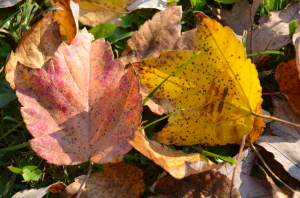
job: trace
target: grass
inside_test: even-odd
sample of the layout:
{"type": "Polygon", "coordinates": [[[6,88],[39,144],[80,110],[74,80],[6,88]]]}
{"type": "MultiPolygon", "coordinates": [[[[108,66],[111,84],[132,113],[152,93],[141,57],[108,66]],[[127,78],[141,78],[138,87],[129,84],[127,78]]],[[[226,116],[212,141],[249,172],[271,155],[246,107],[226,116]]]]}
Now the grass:
{"type": "MultiPolygon", "coordinates": [[[[47,164],[46,161],[38,157],[30,148],[29,141],[32,137],[26,128],[20,113],[21,106],[16,97],[14,91],[10,89],[9,85],[5,79],[5,66],[9,58],[10,51],[15,50],[22,35],[37,21],[34,17],[46,10],[50,4],[48,0],[28,0],[19,3],[12,7],[0,9],[0,29],[6,30],[0,33],[0,129],[0,197],[10,197],[17,192],[26,189],[45,187],[50,184],[60,181],[65,182],[67,185],[73,182],[75,177],[86,174],[89,166],[88,162],[75,166],[59,166],[47,164]],[[36,167],[29,172],[37,177],[24,181],[24,175],[23,167],[30,166],[36,167]]],[[[124,50],[128,40],[134,31],[138,30],[139,26],[152,17],[158,11],[153,9],[144,10],[137,10],[130,14],[121,17],[121,27],[114,27],[113,25],[97,27],[92,30],[97,33],[97,37],[105,37],[112,45],[113,51],[117,50],[119,54],[124,50]]],[[[260,78],[263,92],[279,92],[279,87],[272,72],[280,62],[290,60],[296,57],[293,44],[290,44],[279,51],[273,52],[273,56],[266,62],[257,69],[262,77],[260,78]]],[[[142,169],[144,173],[143,178],[146,184],[145,197],[162,194],[158,191],[150,192],[149,188],[157,179],[159,174],[164,170],[134,149],[124,156],[124,162],[138,167],[142,169]]],[[[182,147],[170,146],[170,148],[177,150],[181,150],[187,153],[189,152],[216,153],[210,159],[216,162],[220,162],[220,159],[228,159],[223,156],[234,156],[238,150],[238,146],[225,146],[205,147],[202,151],[194,147],[182,147]]],[[[147,109],[143,110],[143,120],[148,120],[148,125],[144,126],[147,136],[150,138],[166,124],[167,120],[160,116],[155,115],[147,109]]],[[[266,16],[272,11],[277,11],[283,8],[292,1],[288,1],[269,0],[269,4],[264,0],[257,12],[255,17],[256,23],[260,16],[266,16]]],[[[196,24],[196,20],[192,12],[192,8],[190,2],[186,0],[182,0],[177,4],[181,5],[184,12],[182,23],[182,30],[187,31],[194,28],[196,24]]],[[[212,6],[230,10],[233,4],[224,4],[218,3],[212,0],[207,0],[206,3],[194,7],[211,16],[211,12],[206,6],[206,4],[212,6]]],[[[271,100],[270,96],[264,95],[263,109],[272,112],[271,100]]],[[[93,173],[104,170],[101,165],[94,164],[93,173]]],[[[46,197],[57,197],[57,195],[48,193],[46,197]]],[[[80,30],[84,27],[81,23],[80,30]]],[[[89,30],[93,27],[87,27],[89,30]]],[[[293,23],[291,26],[295,27],[293,23]]]]}

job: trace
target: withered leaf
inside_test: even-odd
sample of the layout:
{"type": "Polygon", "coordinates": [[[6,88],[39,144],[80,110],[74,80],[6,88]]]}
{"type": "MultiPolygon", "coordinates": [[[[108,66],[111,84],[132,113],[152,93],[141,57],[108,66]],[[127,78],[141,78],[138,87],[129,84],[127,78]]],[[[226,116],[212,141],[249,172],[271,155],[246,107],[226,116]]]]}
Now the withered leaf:
{"type": "Polygon", "coordinates": [[[16,49],[15,53],[11,52],[11,56],[6,66],[6,79],[10,84],[10,86],[14,89],[16,88],[15,83],[15,72],[18,62],[30,68],[42,68],[51,59],[58,48],[62,41],[59,31],[59,27],[57,23],[53,19],[53,15],[51,11],[46,14],[42,20],[32,26],[31,29],[27,30],[20,40],[16,49]]]}
{"type": "Polygon", "coordinates": [[[18,3],[22,1],[23,0],[1,0],[0,3],[0,8],[4,8],[13,6],[18,3]]]}
{"type": "Polygon", "coordinates": [[[127,140],[134,148],[153,161],[171,174],[175,178],[180,179],[196,173],[204,172],[219,167],[215,164],[207,159],[205,156],[198,153],[193,153],[187,154],[181,151],[175,151],[167,147],[162,145],[155,141],[148,139],[145,134],[143,130],[137,130],[134,132],[134,136],[133,140],[127,140]]]}
{"type": "Polygon", "coordinates": [[[31,69],[20,63],[16,71],[15,79],[18,98],[22,106],[21,112],[27,127],[34,139],[30,140],[31,148],[41,157],[50,163],[58,165],[73,165],[88,161],[101,164],[120,161],[127,152],[132,148],[126,139],[132,139],[134,130],[140,125],[141,117],[141,99],[138,80],[132,67],[125,72],[123,64],[118,60],[113,59],[113,55],[110,44],[101,39],[91,43],[93,36],[84,28],[74,39],[69,46],[63,43],[56,52],[53,60],[40,69],[31,69]]]}
{"type": "Polygon", "coordinates": [[[231,186],[231,180],[225,175],[214,170],[211,170],[203,173],[190,175],[189,177],[179,180],[172,177],[167,177],[161,178],[158,182],[156,186],[157,188],[165,193],[170,195],[175,198],[191,198],[206,197],[204,198],[213,197],[217,197],[230,198],[231,186]]]}
{"type": "MultiPolygon", "coordinates": [[[[299,154],[300,148],[300,129],[296,127],[288,125],[278,122],[272,122],[270,126],[273,132],[276,136],[266,135],[268,136],[261,136],[256,143],[264,148],[268,151],[272,153],[277,161],[282,164],[285,170],[293,177],[300,181],[300,158],[299,154]]],[[[293,123],[300,124],[300,115],[294,112],[288,102],[278,98],[272,96],[272,101],[274,108],[274,116],[280,119],[289,121],[293,123]]]]}
{"type": "MultiPolygon", "coordinates": [[[[91,174],[88,180],[85,188],[82,193],[80,197],[83,198],[119,198],[139,198],[144,192],[145,188],[145,184],[143,178],[142,180],[143,172],[138,167],[132,166],[128,164],[122,163],[115,164],[103,164],[104,171],[99,172],[91,174]]],[[[76,194],[81,184],[82,184],[86,177],[87,176],[83,175],[74,179],[76,181],[69,185],[66,189],[60,196],[60,198],[72,198],[73,195],[76,194]]]]}

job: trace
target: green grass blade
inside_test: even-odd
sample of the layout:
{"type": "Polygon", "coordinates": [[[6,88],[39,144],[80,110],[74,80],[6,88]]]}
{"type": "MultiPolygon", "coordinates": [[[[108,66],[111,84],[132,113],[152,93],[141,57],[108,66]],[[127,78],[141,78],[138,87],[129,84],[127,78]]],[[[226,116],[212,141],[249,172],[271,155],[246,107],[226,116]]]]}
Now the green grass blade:
{"type": "Polygon", "coordinates": [[[21,11],[18,11],[16,12],[9,17],[0,24],[0,28],[2,28],[8,20],[9,20],[21,11]]]}
{"type": "Polygon", "coordinates": [[[209,152],[198,148],[193,146],[189,146],[189,147],[198,152],[207,156],[216,157],[217,157],[233,165],[234,164],[238,164],[238,162],[230,157],[228,156],[223,156],[209,152]]]}
{"type": "Polygon", "coordinates": [[[151,123],[150,123],[147,125],[142,127],[141,129],[144,129],[156,123],[169,117],[185,109],[181,109],[179,110],[178,110],[161,118],[156,120],[151,123]]]}
{"type": "Polygon", "coordinates": [[[0,136],[0,140],[9,134],[22,124],[25,122],[22,121],[19,123],[14,127],[6,133],[1,137],[0,136]]]}
{"type": "Polygon", "coordinates": [[[264,51],[266,52],[261,52],[252,54],[248,54],[247,57],[248,57],[264,54],[273,54],[284,55],[284,52],[276,51],[264,51]]]}
{"type": "Polygon", "coordinates": [[[25,142],[27,143],[20,144],[15,146],[13,146],[6,148],[0,149],[0,152],[4,152],[16,150],[26,147],[30,146],[29,142],[25,142]]]}
{"type": "Polygon", "coordinates": [[[143,106],[155,93],[169,78],[177,73],[183,69],[188,65],[195,60],[200,53],[200,51],[196,54],[188,61],[181,67],[176,71],[170,75],[165,79],[150,93],[143,101],[143,106]]]}

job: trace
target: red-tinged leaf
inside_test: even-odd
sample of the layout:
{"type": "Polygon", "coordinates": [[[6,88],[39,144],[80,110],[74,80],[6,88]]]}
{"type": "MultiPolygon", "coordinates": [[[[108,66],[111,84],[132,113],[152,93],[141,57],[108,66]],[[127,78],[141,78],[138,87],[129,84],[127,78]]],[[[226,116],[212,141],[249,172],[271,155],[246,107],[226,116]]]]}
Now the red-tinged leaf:
{"type": "Polygon", "coordinates": [[[30,142],[31,147],[37,154],[51,163],[59,165],[75,165],[89,160],[95,163],[104,164],[104,163],[121,161],[124,154],[131,150],[131,145],[127,143],[127,139],[132,139],[134,130],[140,125],[142,106],[138,80],[132,67],[125,72],[123,64],[118,60],[114,60],[110,44],[101,39],[91,43],[93,36],[84,29],[78,33],[70,45],[62,44],[57,51],[49,64],[39,69],[31,69],[19,63],[16,72],[15,81],[19,100],[22,105],[21,112],[28,129],[34,137],[30,142]]]}

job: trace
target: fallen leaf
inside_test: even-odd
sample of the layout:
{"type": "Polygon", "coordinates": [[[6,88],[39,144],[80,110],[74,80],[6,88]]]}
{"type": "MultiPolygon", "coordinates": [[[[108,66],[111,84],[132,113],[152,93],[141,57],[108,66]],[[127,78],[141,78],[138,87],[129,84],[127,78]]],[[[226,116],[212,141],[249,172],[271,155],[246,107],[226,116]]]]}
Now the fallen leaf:
{"type": "Polygon", "coordinates": [[[175,75],[169,78],[153,96],[162,100],[162,107],[166,109],[170,112],[174,112],[180,109],[185,109],[169,118],[169,122],[156,137],[157,141],[164,144],[187,145],[193,145],[199,143],[207,145],[214,145],[218,144],[222,145],[239,142],[243,135],[247,135],[252,131],[254,122],[254,114],[261,99],[261,89],[256,68],[246,56],[245,50],[232,31],[227,27],[223,27],[215,21],[206,17],[198,22],[195,38],[195,51],[189,50],[165,51],[161,52],[159,58],[151,58],[143,61],[143,63],[135,64],[141,81],[146,86],[149,91],[151,91],[168,76],[174,72],[191,59],[200,50],[199,56],[189,65],[184,69],[175,75]]]}
{"type": "Polygon", "coordinates": [[[288,198],[289,196],[282,192],[279,187],[275,184],[271,177],[269,177],[265,170],[260,166],[258,164],[258,166],[261,171],[265,176],[267,179],[267,180],[270,184],[272,188],[272,197],[275,198],[288,198]]]}
{"type": "MultiPolygon", "coordinates": [[[[145,188],[145,184],[143,178],[142,180],[143,172],[138,167],[132,166],[128,164],[122,163],[115,164],[103,164],[104,171],[99,172],[91,174],[82,193],[80,197],[83,198],[109,198],[113,197],[116,198],[139,198],[144,192],[145,188]]],[[[75,194],[76,194],[79,188],[85,179],[87,175],[82,175],[77,177],[73,183],[69,185],[66,189],[60,196],[62,198],[71,198],[75,194]]]]}
{"type": "Polygon", "coordinates": [[[140,124],[141,120],[141,97],[139,93],[139,83],[132,67],[125,72],[123,64],[118,60],[114,60],[110,44],[101,39],[91,43],[93,36],[84,28],[74,39],[69,46],[63,43],[58,49],[53,60],[40,69],[31,69],[21,64],[17,67],[15,79],[17,96],[22,106],[21,112],[29,132],[33,135],[34,139],[29,141],[32,149],[41,157],[50,163],[58,165],[73,165],[88,161],[100,164],[120,161],[127,152],[132,148],[126,139],[132,139],[133,133],[140,124]]]}
{"type": "Polygon", "coordinates": [[[243,35],[243,31],[245,30],[249,30],[252,26],[255,14],[258,8],[262,1],[263,0],[254,0],[251,6],[247,0],[241,0],[236,3],[235,3],[233,7],[230,11],[226,9],[220,9],[212,7],[210,8],[215,16],[220,20],[225,20],[226,22],[237,35],[243,35]]]}
{"type": "MultiPolygon", "coordinates": [[[[131,63],[140,62],[144,59],[158,57],[160,51],[171,50],[194,50],[194,38],[195,30],[196,29],[181,33],[181,26],[182,10],[181,6],[171,6],[164,10],[155,14],[152,19],[147,21],[140,27],[138,31],[134,33],[128,41],[127,47],[123,50],[120,60],[125,64],[131,63]]],[[[168,114],[168,111],[160,106],[160,99],[151,99],[145,104],[149,107],[151,111],[159,115],[168,114]]],[[[145,86],[141,85],[141,93],[144,98],[148,96],[149,92],[145,86]]]]}
{"type": "Polygon", "coordinates": [[[143,130],[135,130],[133,140],[128,140],[129,143],[137,150],[160,166],[165,170],[169,172],[174,178],[180,179],[196,173],[204,172],[211,169],[219,167],[217,165],[207,159],[204,155],[200,155],[199,153],[193,153],[187,154],[181,151],[175,151],[167,147],[162,145],[155,141],[148,139],[145,134],[143,130]]]}
{"type": "Polygon", "coordinates": [[[0,8],[12,7],[13,6],[18,3],[22,1],[23,0],[1,0],[0,3],[0,8]]]}
{"type": "MultiPolygon", "coordinates": [[[[255,53],[267,51],[272,51],[281,49],[284,46],[291,42],[289,35],[289,27],[288,23],[298,19],[300,22],[300,15],[299,11],[300,7],[300,2],[296,2],[290,4],[280,11],[278,12],[270,12],[270,16],[264,16],[260,17],[259,22],[259,27],[252,31],[252,36],[250,35],[247,36],[247,40],[250,39],[252,41],[247,43],[247,51],[251,53],[255,53]]],[[[255,64],[262,60],[268,54],[264,54],[260,55],[254,56],[252,60],[255,64]]]]}
{"type": "Polygon", "coordinates": [[[63,182],[57,182],[55,183],[43,188],[37,189],[24,190],[17,193],[12,197],[15,198],[28,198],[32,197],[37,198],[41,198],[49,192],[56,194],[60,194],[61,192],[65,190],[66,186],[63,182]]]}
{"type": "Polygon", "coordinates": [[[9,82],[12,89],[15,89],[15,72],[18,62],[30,68],[42,68],[54,55],[59,46],[62,42],[57,23],[53,21],[53,15],[51,11],[46,14],[42,20],[32,26],[31,29],[27,30],[20,40],[14,54],[12,51],[9,61],[6,66],[6,80],[9,82]]]}
{"type": "MultiPolygon", "coordinates": [[[[253,176],[250,176],[253,164],[255,160],[256,155],[254,151],[250,148],[248,148],[243,151],[240,158],[239,165],[237,165],[237,170],[235,176],[234,185],[238,190],[242,198],[251,198],[255,197],[266,198],[272,198],[272,194],[270,191],[270,184],[264,180],[261,180],[253,176]]],[[[226,162],[227,163],[220,164],[223,166],[218,171],[225,175],[229,178],[232,178],[235,166],[233,166],[226,162]]],[[[237,156],[235,156],[234,159],[237,159],[237,156]]]]}
{"type": "Polygon", "coordinates": [[[57,11],[54,15],[54,20],[59,24],[60,32],[62,36],[63,41],[67,43],[68,45],[73,40],[77,33],[79,28],[78,22],[79,12],[79,0],[50,0],[51,4],[55,6],[60,6],[65,10],[57,10],[57,11]]]}
{"type": "Polygon", "coordinates": [[[116,26],[120,26],[118,19],[121,16],[125,13],[127,13],[127,9],[125,9],[137,0],[105,0],[107,1],[99,0],[95,0],[91,1],[87,0],[81,0],[80,3],[80,10],[79,21],[85,25],[91,26],[94,27],[98,26],[100,24],[106,23],[110,23],[116,25],[116,26]]]}
{"type": "Polygon", "coordinates": [[[298,67],[298,71],[300,67],[300,37],[299,39],[300,35],[300,26],[297,28],[296,28],[295,32],[292,38],[293,43],[294,43],[296,55],[296,62],[298,67]]]}
{"type": "MultiPolygon", "coordinates": [[[[269,152],[271,152],[274,156],[276,161],[283,165],[284,169],[293,177],[300,181],[300,157],[298,153],[300,150],[300,129],[296,127],[288,125],[278,122],[271,122],[270,126],[273,132],[276,136],[266,135],[268,136],[261,136],[256,143],[261,146],[269,152]]],[[[272,96],[272,101],[274,108],[273,112],[275,117],[284,120],[286,120],[293,123],[300,124],[300,115],[294,112],[288,102],[278,98],[272,96]]]]}
{"type": "Polygon", "coordinates": [[[167,177],[161,178],[157,184],[157,188],[165,193],[177,198],[185,198],[208,197],[217,197],[230,198],[231,186],[231,180],[226,176],[214,170],[212,170],[199,174],[193,174],[186,178],[179,180],[172,177],[167,177]]]}
{"type": "Polygon", "coordinates": [[[154,8],[160,10],[165,10],[167,8],[168,2],[167,0],[137,0],[129,6],[127,8],[128,11],[131,12],[137,9],[148,8],[154,8]]]}
{"type": "Polygon", "coordinates": [[[276,68],[275,73],[275,78],[279,84],[281,93],[284,94],[288,101],[291,106],[296,113],[300,113],[300,99],[299,101],[300,95],[300,85],[299,68],[296,62],[296,58],[286,63],[284,62],[280,63],[276,68]]]}

